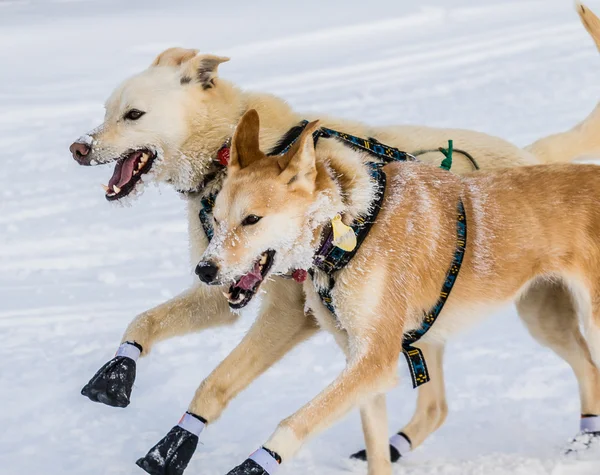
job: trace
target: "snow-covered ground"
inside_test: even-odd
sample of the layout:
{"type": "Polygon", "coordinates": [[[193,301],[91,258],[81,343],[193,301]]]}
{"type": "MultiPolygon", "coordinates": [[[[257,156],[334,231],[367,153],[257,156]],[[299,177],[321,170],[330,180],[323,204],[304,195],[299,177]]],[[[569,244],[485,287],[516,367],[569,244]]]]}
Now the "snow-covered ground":
{"type": "MultiPolygon", "coordinates": [[[[109,168],[78,168],[66,149],[72,140],[102,120],[102,103],[119,80],[147,66],[161,49],[178,44],[233,57],[220,73],[244,86],[279,93],[299,108],[365,120],[373,124],[410,123],[476,128],[524,145],[540,136],[569,127],[590,111],[600,96],[600,57],[579,22],[569,0],[470,1],[466,0],[293,2],[271,0],[202,2],[131,0],[0,0],[0,472],[4,475],[37,474],[141,474],[133,462],[165,434],[185,409],[197,385],[240,339],[253,317],[248,314],[237,326],[164,342],[139,367],[132,405],[123,411],[92,403],[78,394],[83,384],[114,352],[124,327],[138,313],[183,290],[194,276],[188,258],[183,203],[172,190],[151,188],[130,209],[108,205],[99,186],[111,176],[109,168]]],[[[562,461],[561,448],[578,430],[579,403],[575,379],[566,364],[534,343],[520,324],[513,309],[508,308],[449,345],[446,362],[450,414],[446,424],[420,448],[395,467],[395,474],[426,475],[563,475],[600,474],[600,454],[585,461],[562,461]]],[[[224,475],[266,439],[279,420],[310,399],[343,368],[343,358],[328,335],[321,334],[294,351],[233,402],[220,421],[208,429],[187,474],[224,475]]],[[[359,419],[356,412],[306,446],[280,473],[365,474],[365,466],[348,463],[346,456],[363,445],[359,419]]],[[[390,429],[399,430],[412,414],[415,397],[407,379],[389,395],[390,429]]],[[[590,0],[590,6],[600,11],[600,0],[590,0]]]]}

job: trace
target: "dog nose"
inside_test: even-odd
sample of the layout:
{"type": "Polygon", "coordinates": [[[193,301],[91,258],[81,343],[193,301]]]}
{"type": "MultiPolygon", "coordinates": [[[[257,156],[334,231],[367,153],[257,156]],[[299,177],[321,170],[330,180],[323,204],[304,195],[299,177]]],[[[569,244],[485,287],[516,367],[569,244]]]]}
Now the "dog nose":
{"type": "Polygon", "coordinates": [[[198,264],[195,271],[201,281],[207,284],[212,284],[215,280],[219,270],[218,266],[212,262],[208,261],[203,261],[198,264]]]}
{"type": "Polygon", "coordinates": [[[84,158],[90,153],[91,149],[87,144],[79,142],[74,142],[69,149],[74,159],[79,162],[84,158]]]}

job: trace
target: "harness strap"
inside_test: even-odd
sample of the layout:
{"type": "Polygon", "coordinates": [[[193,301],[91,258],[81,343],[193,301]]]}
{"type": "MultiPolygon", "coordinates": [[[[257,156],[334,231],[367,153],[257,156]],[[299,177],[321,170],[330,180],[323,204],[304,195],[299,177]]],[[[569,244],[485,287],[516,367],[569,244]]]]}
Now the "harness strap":
{"type": "MultiPolygon", "coordinates": [[[[473,156],[468,152],[464,150],[460,149],[453,148],[453,152],[456,154],[460,154],[464,156],[468,159],[472,166],[476,171],[480,170],[480,166],[473,156]]],[[[413,153],[414,156],[418,158],[420,156],[428,153],[432,153],[439,152],[443,154],[446,159],[447,157],[448,150],[442,147],[430,150],[420,150],[413,153]]]]}
{"type": "Polygon", "coordinates": [[[334,137],[343,141],[352,147],[368,153],[380,159],[386,163],[401,161],[416,161],[416,157],[400,150],[386,145],[373,138],[365,139],[348,134],[336,131],[332,129],[320,127],[321,135],[325,138],[334,137]]]}
{"type": "Polygon", "coordinates": [[[383,203],[386,186],[386,175],[377,164],[371,163],[371,175],[376,183],[376,191],[375,198],[371,206],[369,214],[365,217],[358,217],[351,226],[356,236],[357,244],[355,248],[351,251],[346,251],[338,247],[333,244],[333,233],[330,227],[326,231],[325,236],[319,249],[315,254],[313,261],[314,266],[330,275],[346,266],[358,250],[367,236],[375,221],[378,215],[383,203]]]}
{"type": "Polygon", "coordinates": [[[437,302],[430,311],[426,313],[420,328],[416,330],[406,333],[403,339],[403,351],[408,363],[414,388],[430,381],[430,378],[424,356],[421,350],[413,345],[425,335],[431,328],[439,316],[446,302],[455,283],[464,259],[467,235],[466,214],[462,200],[459,200],[457,208],[457,243],[452,263],[448,271],[437,302]]]}

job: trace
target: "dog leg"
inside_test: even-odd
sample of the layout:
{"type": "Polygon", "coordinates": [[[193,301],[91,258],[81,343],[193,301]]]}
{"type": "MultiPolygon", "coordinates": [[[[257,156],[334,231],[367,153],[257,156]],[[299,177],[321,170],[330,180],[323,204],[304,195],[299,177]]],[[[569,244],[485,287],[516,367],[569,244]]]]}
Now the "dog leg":
{"type": "MultiPolygon", "coordinates": [[[[422,443],[425,439],[441,426],[445,420],[448,412],[445,394],[443,367],[443,358],[444,346],[421,343],[417,345],[422,349],[426,360],[432,381],[419,387],[416,409],[411,421],[400,431],[389,439],[389,449],[391,461],[395,462],[422,443]]],[[[367,451],[362,450],[350,456],[352,458],[367,461],[367,451]]]]}
{"type": "MultiPolygon", "coordinates": [[[[367,345],[361,349],[358,341],[352,342],[349,347],[353,350],[347,366],[340,376],[315,398],[294,414],[280,423],[277,429],[266,444],[242,464],[231,471],[228,475],[240,475],[251,473],[258,475],[271,474],[282,461],[291,458],[309,437],[326,428],[338,420],[357,404],[363,403],[365,399],[387,390],[393,386],[397,379],[396,368],[400,351],[400,342],[385,336],[401,334],[401,329],[397,332],[390,331],[387,335],[362,335],[359,340],[367,345]]],[[[391,474],[391,467],[388,461],[385,471],[376,473],[386,475],[391,474]]],[[[369,470],[370,475],[375,475],[375,471],[369,470]]],[[[377,458],[383,464],[384,459],[377,458]]]]}
{"type": "MultiPolygon", "coordinates": [[[[567,287],[561,283],[539,282],[532,286],[521,298],[517,304],[519,315],[533,337],[541,344],[551,349],[568,363],[572,368],[578,380],[580,395],[582,416],[580,425],[581,433],[595,433],[600,437],[600,371],[593,361],[589,346],[580,330],[580,323],[571,293],[567,287]]],[[[574,446],[579,445],[575,439],[574,446]]]]}
{"type": "Polygon", "coordinates": [[[156,307],[136,317],[129,325],[122,340],[122,344],[114,358],[102,367],[82,390],[82,394],[95,402],[99,402],[116,407],[125,407],[129,405],[131,392],[135,380],[137,356],[146,356],[156,342],[172,337],[216,326],[232,324],[239,317],[230,311],[226,302],[218,290],[203,286],[196,286],[171,300],[156,307]]]}
{"type": "Polygon", "coordinates": [[[277,280],[277,288],[270,288],[266,295],[265,308],[242,341],[232,352],[201,384],[188,408],[188,412],[176,426],[143,457],[137,461],[138,466],[153,475],[174,475],[183,473],[192,457],[197,445],[200,433],[206,424],[214,423],[231,400],[254,380],[297,345],[311,336],[319,329],[314,318],[305,315],[303,311],[303,295],[301,286],[291,281],[277,280]]]}
{"type": "Polygon", "coordinates": [[[409,443],[412,450],[422,444],[427,437],[440,427],[445,422],[448,412],[447,402],[446,402],[443,366],[444,344],[428,344],[418,343],[417,345],[423,352],[431,378],[429,382],[419,387],[418,394],[416,411],[411,420],[399,433],[403,435],[409,443]]]}
{"type": "Polygon", "coordinates": [[[386,398],[385,394],[377,394],[361,406],[360,412],[366,448],[366,454],[368,454],[368,463],[369,475],[385,473],[391,473],[391,458],[390,453],[391,447],[387,436],[388,432],[388,426],[386,402],[386,398]]]}

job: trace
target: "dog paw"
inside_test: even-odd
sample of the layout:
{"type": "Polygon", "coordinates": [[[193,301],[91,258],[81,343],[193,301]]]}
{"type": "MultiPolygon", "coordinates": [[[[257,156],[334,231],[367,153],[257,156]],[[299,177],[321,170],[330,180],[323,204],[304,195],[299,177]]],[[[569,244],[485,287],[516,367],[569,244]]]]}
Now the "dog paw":
{"type": "Polygon", "coordinates": [[[240,465],[236,467],[227,474],[229,475],[269,475],[267,471],[256,462],[250,459],[247,459],[240,465]]]}
{"type": "Polygon", "coordinates": [[[128,406],[130,402],[130,398],[136,375],[136,363],[133,359],[123,356],[116,356],[102,367],[86,385],[82,389],[81,394],[87,397],[92,401],[102,403],[114,407],[119,407],[123,408],[128,406]]]}
{"type": "Polygon", "coordinates": [[[179,426],[174,426],[169,433],[150,450],[145,457],[139,459],[136,463],[137,465],[151,475],[181,475],[184,471],[189,463],[197,447],[199,439],[197,435],[193,434],[179,426]]]}
{"type": "Polygon", "coordinates": [[[268,475],[274,473],[282,462],[281,457],[276,453],[264,447],[262,447],[256,451],[240,465],[229,472],[228,475],[268,475]]]}
{"type": "MultiPolygon", "coordinates": [[[[355,453],[350,456],[351,459],[363,461],[367,461],[367,455],[366,450],[363,449],[355,453]]],[[[399,452],[394,446],[390,445],[390,459],[392,463],[396,462],[401,458],[401,454],[399,452]]]]}
{"type": "Polygon", "coordinates": [[[581,454],[587,453],[591,450],[600,452],[600,432],[581,432],[570,442],[565,450],[565,455],[571,457],[576,457],[581,454]]]}

